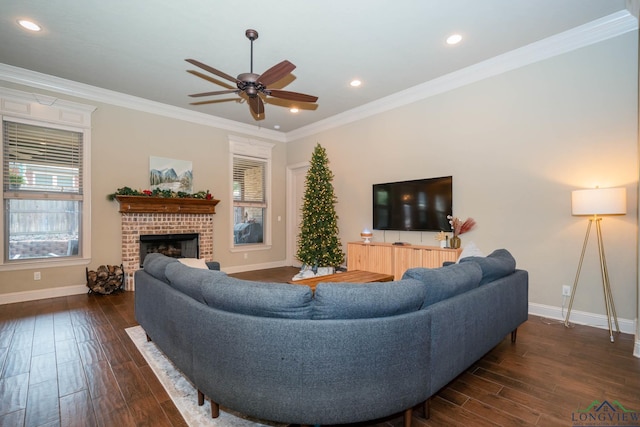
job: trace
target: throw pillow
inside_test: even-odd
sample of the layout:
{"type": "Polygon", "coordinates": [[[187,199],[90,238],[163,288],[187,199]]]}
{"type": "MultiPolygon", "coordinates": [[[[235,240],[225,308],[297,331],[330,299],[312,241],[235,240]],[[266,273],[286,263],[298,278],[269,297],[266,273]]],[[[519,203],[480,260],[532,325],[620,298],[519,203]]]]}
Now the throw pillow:
{"type": "Polygon", "coordinates": [[[426,285],[426,296],[424,300],[424,307],[449,298],[476,288],[479,284],[482,278],[482,270],[479,265],[472,263],[461,263],[433,269],[425,268],[416,268],[408,269],[404,274],[402,279],[414,279],[419,280],[426,285]]]}
{"type": "Polygon", "coordinates": [[[355,283],[321,283],[317,285],[315,292],[312,319],[349,319],[387,317],[415,311],[421,309],[426,293],[426,286],[418,280],[402,280],[391,282],[379,282],[359,284],[355,283]]]}
{"type": "Polygon", "coordinates": [[[461,259],[474,256],[479,257],[485,257],[484,253],[477,247],[473,241],[471,241],[464,247],[456,263],[459,263],[461,259]]]}
{"type": "Polygon", "coordinates": [[[472,263],[476,263],[482,268],[482,279],[480,283],[482,285],[493,281],[513,273],[515,270],[516,262],[513,256],[505,249],[496,250],[486,257],[468,257],[461,260],[461,264],[472,263]]]}
{"type": "Polygon", "coordinates": [[[206,263],[207,262],[203,259],[193,258],[178,258],[178,261],[183,264],[190,267],[195,268],[207,269],[209,268],[206,263]]]}

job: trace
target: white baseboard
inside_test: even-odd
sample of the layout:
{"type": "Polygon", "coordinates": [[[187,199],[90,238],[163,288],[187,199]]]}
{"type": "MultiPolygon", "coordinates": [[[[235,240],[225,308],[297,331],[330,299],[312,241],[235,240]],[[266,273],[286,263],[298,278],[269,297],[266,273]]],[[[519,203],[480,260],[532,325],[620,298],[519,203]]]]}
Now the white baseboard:
{"type": "Polygon", "coordinates": [[[5,294],[0,294],[0,305],[13,303],[30,301],[49,298],[53,298],[74,295],[84,294],[89,291],[85,283],[81,285],[76,285],[61,287],[38,290],[18,292],[5,294]]]}
{"type": "Polygon", "coordinates": [[[248,265],[244,265],[227,267],[221,267],[221,270],[228,274],[238,273],[243,272],[257,270],[273,268],[284,267],[289,266],[285,259],[281,261],[266,263],[248,265]]]}
{"type": "Polygon", "coordinates": [[[633,355],[638,358],[640,358],[640,339],[639,337],[635,337],[637,338],[635,342],[634,350],[633,355]]]}
{"type": "MultiPolygon", "coordinates": [[[[608,330],[607,316],[599,314],[591,313],[572,309],[570,319],[570,323],[585,325],[608,330]]],[[[564,321],[566,313],[561,307],[550,306],[541,304],[529,303],[529,313],[537,316],[564,321]]],[[[636,332],[636,320],[624,319],[618,318],[618,324],[620,328],[620,332],[634,335],[636,332]]],[[[640,348],[636,351],[640,356],[640,348]]],[[[635,347],[639,347],[640,344],[637,342],[635,347]]],[[[615,325],[613,327],[615,333],[615,325]]]]}

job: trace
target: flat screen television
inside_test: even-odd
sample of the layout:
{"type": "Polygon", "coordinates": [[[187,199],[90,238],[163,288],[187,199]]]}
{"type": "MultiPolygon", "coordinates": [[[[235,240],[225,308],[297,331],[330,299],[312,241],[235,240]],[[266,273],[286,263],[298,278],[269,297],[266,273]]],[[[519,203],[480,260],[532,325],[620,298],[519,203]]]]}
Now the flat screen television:
{"type": "Polygon", "coordinates": [[[447,215],[452,215],[452,176],[377,184],[373,184],[373,228],[377,230],[425,231],[450,231],[451,229],[447,215]]]}

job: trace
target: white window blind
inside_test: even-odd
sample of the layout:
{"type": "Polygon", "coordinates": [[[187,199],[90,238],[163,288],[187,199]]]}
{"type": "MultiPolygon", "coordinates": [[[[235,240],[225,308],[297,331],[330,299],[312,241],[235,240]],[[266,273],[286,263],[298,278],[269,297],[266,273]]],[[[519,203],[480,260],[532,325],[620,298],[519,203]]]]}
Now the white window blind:
{"type": "Polygon", "coordinates": [[[82,132],[38,126],[4,120],[3,124],[4,132],[4,157],[3,173],[4,191],[51,193],[62,193],[82,195],[83,191],[82,179],[83,137],[82,132]]]}
{"type": "Polygon", "coordinates": [[[234,206],[242,206],[266,207],[266,162],[262,160],[238,156],[234,156],[233,169],[233,179],[234,185],[233,192],[234,206]]]}

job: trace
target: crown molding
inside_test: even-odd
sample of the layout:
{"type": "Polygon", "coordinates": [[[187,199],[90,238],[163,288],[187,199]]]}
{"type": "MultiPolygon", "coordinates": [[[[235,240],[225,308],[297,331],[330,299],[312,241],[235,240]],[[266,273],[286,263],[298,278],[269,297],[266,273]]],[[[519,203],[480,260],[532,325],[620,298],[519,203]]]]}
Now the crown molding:
{"type": "Polygon", "coordinates": [[[5,64],[0,63],[0,80],[89,100],[132,109],[158,115],[225,130],[278,141],[285,142],[285,133],[250,125],[161,103],[65,79],[5,64]]]}
{"type": "Polygon", "coordinates": [[[568,52],[619,36],[638,29],[638,20],[626,10],[623,10],[539,41],[508,52],[391,95],[287,133],[285,139],[289,142],[391,110],[476,82],[568,52]]]}
{"type": "Polygon", "coordinates": [[[287,133],[262,128],[133,96],[0,63],[0,80],[98,102],[119,106],[225,130],[282,142],[293,141],[394,109],[503,73],[574,50],[594,44],[638,29],[638,20],[627,10],[623,10],[597,20],[484,61],[421,84],[287,133]]]}

